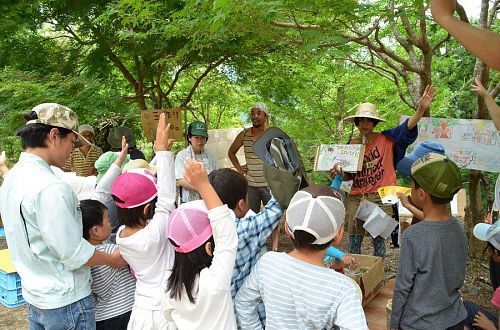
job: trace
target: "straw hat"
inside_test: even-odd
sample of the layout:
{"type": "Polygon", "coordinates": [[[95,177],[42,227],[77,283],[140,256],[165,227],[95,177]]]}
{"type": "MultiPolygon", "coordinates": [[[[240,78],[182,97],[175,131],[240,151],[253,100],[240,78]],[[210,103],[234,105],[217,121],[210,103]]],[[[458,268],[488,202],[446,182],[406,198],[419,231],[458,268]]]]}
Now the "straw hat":
{"type": "Polygon", "coordinates": [[[374,105],[370,103],[362,103],[357,106],[356,113],[355,115],[347,117],[343,120],[350,122],[354,122],[354,118],[371,118],[380,121],[385,122],[385,120],[379,117],[378,116],[377,111],[375,105],[374,105]]]}

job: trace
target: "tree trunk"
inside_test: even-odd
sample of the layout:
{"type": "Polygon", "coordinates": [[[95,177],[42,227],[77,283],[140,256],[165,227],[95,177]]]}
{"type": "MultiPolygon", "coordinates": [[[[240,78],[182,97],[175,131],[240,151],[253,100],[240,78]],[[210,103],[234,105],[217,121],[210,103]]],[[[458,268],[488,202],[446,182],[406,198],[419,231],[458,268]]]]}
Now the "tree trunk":
{"type": "Polygon", "coordinates": [[[469,203],[465,209],[465,229],[469,244],[469,257],[476,259],[482,259],[483,255],[482,250],[484,246],[484,242],[477,240],[473,235],[472,230],[477,223],[482,222],[485,217],[484,211],[482,206],[481,191],[481,177],[483,173],[477,170],[471,170],[469,174],[469,190],[468,188],[469,203]]]}
{"type": "MultiPolygon", "coordinates": [[[[465,228],[467,237],[469,241],[469,257],[476,259],[482,259],[483,255],[482,250],[484,246],[484,242],[479,241],[473,236],[472,231],[476,224],[484,221],[485,215],[482,204],[481,189],[481,182],[484,175],[483,171],[471,170],[469,174],[469,188],[468,192],[469,200],[469,204],[465,210],[465,228]]],[[[476,59],[474,71],[474,76],[480,76],[483,85],[487,87],[489,78],[488,72],[489,68],[479,59],[476,59]]],[[[482,0],[480,19],[480,27],[484,29],[488,29],[488,0],[482,0]]],[[[474,117],[478,119],[488,119],[488,112],[483,99],[478,96],[477,108],[474,117]]]]}

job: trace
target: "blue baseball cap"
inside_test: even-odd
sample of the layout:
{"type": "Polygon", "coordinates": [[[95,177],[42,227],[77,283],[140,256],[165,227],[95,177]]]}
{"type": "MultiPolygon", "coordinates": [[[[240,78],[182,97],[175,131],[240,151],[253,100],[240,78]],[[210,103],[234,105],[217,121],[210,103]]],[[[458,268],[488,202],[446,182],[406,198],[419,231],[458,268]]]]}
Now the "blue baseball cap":
{"type": "Polygon", "coordinates": [[[409,154],[397,163],[396,169],[400,173],[407,176],[411,176],[411,168],[414,162],[418,159],[422,157],[431,152],[436,153],[443,155],[445,154],[445,149],[440,143],[433,141],[428,140],[423,142],[415,147],[412,153],[409,154]]]}

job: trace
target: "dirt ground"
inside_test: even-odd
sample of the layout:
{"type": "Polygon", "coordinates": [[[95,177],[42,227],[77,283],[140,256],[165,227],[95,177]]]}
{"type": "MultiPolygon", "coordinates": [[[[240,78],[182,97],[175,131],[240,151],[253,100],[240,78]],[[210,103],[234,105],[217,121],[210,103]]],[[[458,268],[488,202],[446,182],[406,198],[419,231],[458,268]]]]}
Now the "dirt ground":
{"type": "MultiPolygon", "coordinates": [[[[487,261],[485,260],[481,262],[469,262],[467,268],[465,283],[461,291],[463,298],[477,303],[488,310],[492,310],[490,300],[493,293],[490,283],[487,261]]],[[[17,308],[9,309],[0,304],[0,329],[13,330],[24,329],[28,329],[27,312],[27,306],[25,305],[17,308]]],[[[389,247],[389,239],[387,242],[387,255],[384,261],[385,267],[385,280],[395,277],[399,253],[399,249],[389,247]]],[[[280,236],[280,245],[279,250],[288,252],[294,249],[289,238],[285,236],[282,229],[280,236]]],[[[370,237],[366,237],[363,241],[362,250],[363,254],[371,254],[373,250],[370,237]]],[[[347,251],[348,238],[346,234],[340,244],[340,250],[347,251]]],[[[8,248],[4,238],[0,238],[0,249],[8,248]]]]}

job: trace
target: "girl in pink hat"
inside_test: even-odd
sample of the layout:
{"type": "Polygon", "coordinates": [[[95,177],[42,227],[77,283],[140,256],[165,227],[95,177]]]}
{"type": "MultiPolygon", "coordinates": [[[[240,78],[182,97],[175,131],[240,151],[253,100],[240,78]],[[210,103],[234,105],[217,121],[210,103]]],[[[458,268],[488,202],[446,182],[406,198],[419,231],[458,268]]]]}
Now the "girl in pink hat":
{"type": "Polygon", "coordinates": [[[161,312],[162,301],[166,276],[166,271],[172,267],[174,254],[173,247],[167,239],[165,233],[169,216],[175,207],[175,199],[174,154],[169,151],[174,140],[168,138],[170,126],[165,123],[165,115],[161,114],[159,121],[154,147],[156,155],[157,179],[148,169],[135,169],[127,171],[120,175],[114,183],[111,192],[114,201],[117,207],[117,216],[122,224],[116,235],[116,242],[123,257],[131,267],[137,280],[133,307],[127,329],[174,329],[164,318],[161,312]]]}
{"type": "Polygon", "coordinates": [[[186,163],[184,178],[191,184],[196,187],[204,202],[196,201],[185,203],[171,214],[168,226],[168,238],[175,250],[175,261],[168,279],[165,303],[165,318],[174,322],[179,329],[236,329],[236,323],[230,287],[238,242],[234,215],[227,206],[223,205],[214,188],[210,185],[205,167],[199,163],[188,159],[186,163]]]}

